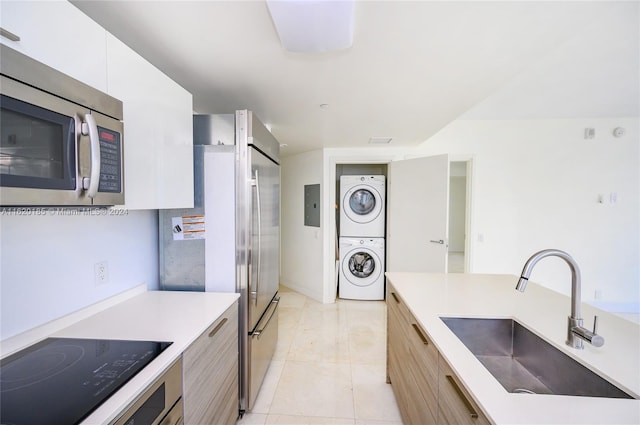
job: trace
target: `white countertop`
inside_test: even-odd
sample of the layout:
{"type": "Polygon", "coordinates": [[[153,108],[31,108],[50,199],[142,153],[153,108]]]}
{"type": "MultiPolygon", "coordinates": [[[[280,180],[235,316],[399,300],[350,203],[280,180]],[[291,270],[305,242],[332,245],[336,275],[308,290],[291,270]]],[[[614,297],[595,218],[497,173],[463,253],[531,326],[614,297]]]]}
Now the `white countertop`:
{"type": "Polygon", "coordinates": [[[565,344],[567,321],[570,311],[570,298],[530,281],[524,294],[514,290],[518,277],[509,275],[403,273],[386,273],[387,277],[433,342],[491,420],[498,424],[640,424],[640,400],[508,393],[502,386],[440,319],[440,317],[496,317],[513,318],[566,354],[634,396],[640,395],[640,325],[582,303],[582,314],[585,327],[591,328],[594,314],[599,316],[599,334],[605,338],[605,345],[597,349],[586,342],[584,350],[572,349],[565,344]]]}
{"type": "Polygon", "coordinates": [[[137,295],[81,320],[67,327],[47,335],[53,337],[171,341],[171,345],[83,421],[82,425],[105,424],[112,420],[169,366],[181,356],[182,352],[239,298],[239,294],[232,293],[151,291],[137,295]]]}

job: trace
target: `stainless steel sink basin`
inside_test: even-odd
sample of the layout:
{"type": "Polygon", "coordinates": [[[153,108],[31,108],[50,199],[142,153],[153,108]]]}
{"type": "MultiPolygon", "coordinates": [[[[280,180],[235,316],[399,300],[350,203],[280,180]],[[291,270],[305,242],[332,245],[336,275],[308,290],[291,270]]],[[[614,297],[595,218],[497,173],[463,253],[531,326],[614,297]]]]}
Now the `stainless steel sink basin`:
{"type": "Polygon", "coordinates": [[[633,399],[633,397],[580,364],[525,328],[515,320],[498,318],[444,318],[440,318],[508,392],[515,393],[527,393],[633,399]]]}

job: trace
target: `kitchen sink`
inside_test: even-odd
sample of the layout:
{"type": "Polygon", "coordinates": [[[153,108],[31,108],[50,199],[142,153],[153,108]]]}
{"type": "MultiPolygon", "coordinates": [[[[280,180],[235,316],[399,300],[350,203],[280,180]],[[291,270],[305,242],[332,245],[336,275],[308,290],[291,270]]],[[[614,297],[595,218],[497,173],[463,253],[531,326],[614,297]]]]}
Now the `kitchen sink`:
{"type": "Polygon", "coordinates": [[[530,331],[513,319],[501,318],[478,318],[442,317],[441,319],[509,393],[545,394],[633,399],[633,397],[563,353],[530,331]]]}

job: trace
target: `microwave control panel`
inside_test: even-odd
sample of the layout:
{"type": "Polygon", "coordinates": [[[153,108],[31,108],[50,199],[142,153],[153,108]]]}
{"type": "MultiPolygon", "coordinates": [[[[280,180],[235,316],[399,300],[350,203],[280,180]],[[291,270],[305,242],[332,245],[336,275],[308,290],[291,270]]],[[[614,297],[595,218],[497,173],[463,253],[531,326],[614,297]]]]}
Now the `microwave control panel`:
{"type": "Polygon", "coordinates": [[[122,156],[120,138],[120,133],[100,127],[98,127],[100,146],[100,152],[101,162],[100,171],[99,192],[118,193],[122,192],[122,156]]]}

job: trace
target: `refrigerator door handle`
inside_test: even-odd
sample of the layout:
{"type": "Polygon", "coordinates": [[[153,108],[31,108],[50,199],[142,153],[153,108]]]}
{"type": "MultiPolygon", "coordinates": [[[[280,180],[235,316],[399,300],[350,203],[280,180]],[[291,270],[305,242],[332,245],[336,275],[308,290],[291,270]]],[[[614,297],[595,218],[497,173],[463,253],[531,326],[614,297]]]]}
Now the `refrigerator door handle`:
{"type": "Polygon", "coordinates": [[[260,280],[261,260],[261,238],[262,234],[261,227],[262,220],[261,219],[261,213],[260,190],[258,170],[256,168],[255,172],[254,177],[251,181],[251,186],[256,188],[257,218],[257,265],[256,280],[255,285],[251,294],[254,298],[256,307],[258,304],[258,297],[260,280]]]}
{"type": "Polygon", "coordinates": [[[277,297],[273,299],[271,303],[273,307],[272,311],[263,327],[259,329],[252,332],[251,336],[254,337],[260,338],[260,336],[268,326],[271,320],[275,314],[278,308],[279,300],[280,302],[280,297],[277,297]]]}

